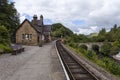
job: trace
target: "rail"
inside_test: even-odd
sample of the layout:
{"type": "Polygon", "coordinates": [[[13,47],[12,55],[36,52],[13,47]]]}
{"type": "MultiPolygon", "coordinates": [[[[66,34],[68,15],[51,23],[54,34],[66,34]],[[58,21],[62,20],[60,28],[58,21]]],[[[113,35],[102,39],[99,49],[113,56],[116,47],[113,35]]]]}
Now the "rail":
{"type": "Polygon", "coordinates": [[[66,70],[70,80],[100,80],[88,70],[72,55],[65,49],[64,48],[61,44],[62,43],[58,40],[56,43],[56,46],[58,50],[60,56],[64,66],[66,70]]]}

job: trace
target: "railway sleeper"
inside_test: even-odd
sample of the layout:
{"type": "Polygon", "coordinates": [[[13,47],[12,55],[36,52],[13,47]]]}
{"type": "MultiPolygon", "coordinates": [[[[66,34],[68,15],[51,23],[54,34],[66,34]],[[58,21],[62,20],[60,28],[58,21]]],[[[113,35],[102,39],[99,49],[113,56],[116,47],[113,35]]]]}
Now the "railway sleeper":
{"type": "Polygon", "coordinates": [[[71,69],[71,72],[75,74],[87,74],[89,72],[85,71],[84,71],[80,69],[71,69]]]}
{"type": "Polygon", "coordinates": [[[75,80],[96,80],[92,77],[90,76],[92,75],[87,74],[73,74],[73,75],[75,78],[75,80]]]}

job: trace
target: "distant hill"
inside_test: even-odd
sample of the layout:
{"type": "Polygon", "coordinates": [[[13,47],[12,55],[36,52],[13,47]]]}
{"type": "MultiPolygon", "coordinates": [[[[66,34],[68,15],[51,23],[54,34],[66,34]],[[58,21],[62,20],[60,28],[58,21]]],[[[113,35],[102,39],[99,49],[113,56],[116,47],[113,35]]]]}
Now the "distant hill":
{"type": "Polygon", "coordinates": [[[52,37],[61,38],[62,37],[66,37],[72,35],[74,33],[69,29],[65,27],[65,26],[60,23],[55,23],[57,24],[52,24],[52,37]]]}
{"type": "Polygon", "coordinates": [[[91,33],[91,34],[87,36],[90,38],[96,36],[98,36],[98,33],[91,33]]]}

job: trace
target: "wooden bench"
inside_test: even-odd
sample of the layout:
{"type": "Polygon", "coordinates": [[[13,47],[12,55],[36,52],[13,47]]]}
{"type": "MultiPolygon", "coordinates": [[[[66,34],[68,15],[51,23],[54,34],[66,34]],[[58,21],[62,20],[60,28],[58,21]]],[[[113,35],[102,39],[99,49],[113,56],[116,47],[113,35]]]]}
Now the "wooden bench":
{"type": "Polygon", "coordinates": [[[12,50],[12,55],[17,55],[19,53],[24,52],[24,47],[21,46],[23,45],[13,44],[15,45],[11,45],[11,47],[13,51],[12,50]]]}

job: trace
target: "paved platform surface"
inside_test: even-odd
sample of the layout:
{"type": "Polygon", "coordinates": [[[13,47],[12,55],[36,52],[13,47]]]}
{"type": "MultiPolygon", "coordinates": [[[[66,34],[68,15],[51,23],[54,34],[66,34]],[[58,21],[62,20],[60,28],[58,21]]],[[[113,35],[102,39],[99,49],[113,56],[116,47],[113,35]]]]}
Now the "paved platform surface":
{"type": "Polygon", "coordinates": [[[0,80],[66,80],[63,70],[57,55],[55,48],[54,49],[55,42],[51,42],[53,43],[46,44],[42,47],[34,46],[26,46],[25,51],[26,49],[26,51],[18,55],[14,56],[15,55],[5,54],[0,56],[0,80]]]}

